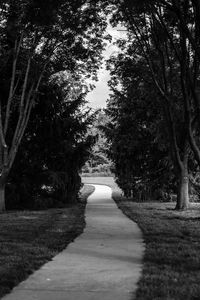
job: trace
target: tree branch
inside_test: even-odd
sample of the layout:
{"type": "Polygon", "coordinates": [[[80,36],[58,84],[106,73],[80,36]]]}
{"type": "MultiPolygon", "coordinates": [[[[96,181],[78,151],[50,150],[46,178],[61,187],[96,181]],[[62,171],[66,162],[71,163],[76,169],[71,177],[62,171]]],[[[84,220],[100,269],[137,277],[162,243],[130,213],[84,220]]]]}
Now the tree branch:
{"type": "Polygon", "coordinates": [[[11,80],[9,93],[6,110],[6,113],[4,125],[4,134],[6,135],[8,129],[8,125],[11,111],[11,105],[12,101],[15,91],[15,86],[16,70],[17,62],[21,45],[22,41],[22,39],[23,35],[21,35],[19,43],[17,43],[17,39],[16,38],[14,52],[14,56],[12,70],[11,80]]]}

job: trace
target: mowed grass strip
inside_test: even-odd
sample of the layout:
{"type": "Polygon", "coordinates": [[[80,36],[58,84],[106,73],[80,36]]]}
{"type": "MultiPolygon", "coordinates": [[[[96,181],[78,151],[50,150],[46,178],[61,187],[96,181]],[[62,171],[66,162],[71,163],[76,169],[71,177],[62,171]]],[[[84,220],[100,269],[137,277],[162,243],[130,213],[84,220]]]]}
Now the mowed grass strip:
{"type": "Polygon", "coordinates": [[[110,186],[112,188],[117,188],[117,186],[115,182],[113,177],[111,176],[103,177],[105,176],[94,176],[93,178],[92,173],[91,175],[87,177],[83,176],[82,177],[82,183],[87,184],[105,185],[110,186]]]}
{"type": "Polygon", "coordinates": [[[22,280],[26,279],[29,274],[36,270],[62,250],[79,235],[82,233],[85,226],[84,212],[87,197],[93,192],[94,188],[90,186],[86,186],[82,189],[80,199],[82,200],[78,204],[70,207],[59,209],[52,209],[40,211],[14,211],[0,214],[0,298],[7,293],[22,280]]]}
{"type": "Polygon", "coordinates": [[[138,285],[136,300],[153,300],[157,299],[178,300],[200,300],[200,204],[192,204],[190,209],[187,211],[178,212],[174,210],[175,203],[136,203],[120,196],[119,192],[114,192],[113,197],[121,210],[131,219],[138,223],[143,232],[146,248],[144,259],[144,267],[142,275],[138,285]]]}

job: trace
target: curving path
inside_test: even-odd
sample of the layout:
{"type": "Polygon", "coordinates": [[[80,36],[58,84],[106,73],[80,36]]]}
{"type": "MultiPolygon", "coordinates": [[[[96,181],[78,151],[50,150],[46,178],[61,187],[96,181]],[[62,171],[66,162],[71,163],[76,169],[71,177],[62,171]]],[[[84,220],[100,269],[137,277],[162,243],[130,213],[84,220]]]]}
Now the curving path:
{"type": "Polygon", "coordinates": [[[111,198],[111,189],[106,186],[95,185],[95,192],[88,198],[88,202],[86,210],[86,227],[84,233],[80,236],[62,252],[23,282],[15,288],[12,293],[3,298],[5,300],[101,300],[126,300],[133,299],[133,297],[141,271],[141,264],[144,248],[141,233],[137,225],[126,217],[122,213],[111,198]]]}

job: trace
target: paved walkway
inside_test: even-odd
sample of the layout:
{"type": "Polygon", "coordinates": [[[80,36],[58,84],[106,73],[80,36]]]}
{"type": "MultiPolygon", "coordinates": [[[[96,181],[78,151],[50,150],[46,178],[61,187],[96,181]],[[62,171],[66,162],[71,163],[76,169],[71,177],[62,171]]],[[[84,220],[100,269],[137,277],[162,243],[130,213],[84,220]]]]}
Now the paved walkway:
{"type": "Polygon", "coordinates": [[[16,287],[12,293],[3,298],[5,300],[102,300],[126,300],[133,299],[133,295],[141,272],[141,261],[143,253],[143,245],[141,233],[137,225],[122,214],[122,213],[111,198],[111,189],[106,186],[95,185],[95,192],[89,197],[86,212],[86,227],[84,233],[80,236],[62,252],[23,282],[16,287]]]}

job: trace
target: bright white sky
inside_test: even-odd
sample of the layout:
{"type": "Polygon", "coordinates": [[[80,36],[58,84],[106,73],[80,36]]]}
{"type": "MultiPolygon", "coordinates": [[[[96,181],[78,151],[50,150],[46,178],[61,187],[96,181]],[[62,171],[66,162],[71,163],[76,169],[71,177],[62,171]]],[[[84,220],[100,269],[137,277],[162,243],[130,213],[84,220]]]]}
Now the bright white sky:
{"type": "Polygon", "coordinates": [[[122,37],[125,33],[126,32],[121,31],[117,31],[123,27],[111,28],[113,27],[109,24],[106,32],[112,36],[112,42],[108,44],[103,54],[104,58],[104,61],[102,67],[99,71],[98,76],[99,81],[95,84],[97,86],[96,87],[92,92],[88,93],[86,100],[88,101],[88,105],[93,108],[95,109],[100,108],[104,108],[106,105],[106,101],[109,97],[109,89],[108,84],[107,84],[110,78],[110,73],[106,69],[106,60],[114,53],[118,52],[119,50],[117,46],[113,44],[118,38],[122,37]]]}

